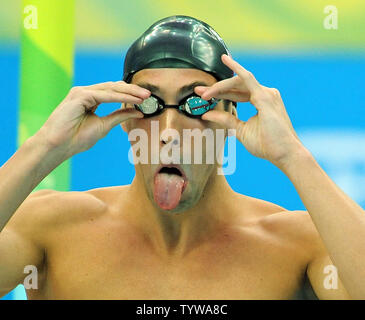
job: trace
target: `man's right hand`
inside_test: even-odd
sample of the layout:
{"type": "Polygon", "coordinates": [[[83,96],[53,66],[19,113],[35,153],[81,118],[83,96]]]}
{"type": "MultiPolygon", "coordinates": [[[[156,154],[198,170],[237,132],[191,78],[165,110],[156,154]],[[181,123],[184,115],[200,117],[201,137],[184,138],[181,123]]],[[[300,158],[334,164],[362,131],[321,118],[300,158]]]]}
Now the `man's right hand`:
{"type": "Polygon", "coordinates": [[[44,244],[40,244],[38,236],[41,232],[34,225],[40,221],[39,214],[41,210],[49,210],[44,204],[34,200],[37,194],[24,201],[39,183],[55,168],[63,161],[75,154],[91,148],[97,141],[105,136],[113,127],[126,120],[133,118],[142,118],[143,114],[133,108],[119,109],[103,117],[98,117],[94,112],[101,103],[114,102],[120,103],[139,104],[150,96],[150,92],[138,86],[121,81],[117,82],[108,82],[90,86],[73,88],[35,135],[29,137],[7,162],[0,167],[0,296],[10,291],[24,279],[24,265],[32,265],[42,268],[44,259],[44,244]],[[15,217],[7,224],[16,211],[15,217]],[[23,204],[22,209],[18,208],[23,204]]]}
{"type": "Polygon", "coordinates": [[[41,128],[36,134],[45,144],[50,149],[56,148],[62,152],[67,159],[75,154],[89,149],[100,139],[106,136],[109,131],[115,126],[124,121],[133,118],[143,118],[143,113],[131,108],[123,109],[119,109],[106,116],[102,117],[97,116],[94,112],[101,103],[117,102],[121,103],[140,104],[142,101],[150,96],[151,92],[134,84],[129,84],[122,81],[117,82],[109,82],[88,86],[72,88],[67,96],[53,112],[41,128]]]}

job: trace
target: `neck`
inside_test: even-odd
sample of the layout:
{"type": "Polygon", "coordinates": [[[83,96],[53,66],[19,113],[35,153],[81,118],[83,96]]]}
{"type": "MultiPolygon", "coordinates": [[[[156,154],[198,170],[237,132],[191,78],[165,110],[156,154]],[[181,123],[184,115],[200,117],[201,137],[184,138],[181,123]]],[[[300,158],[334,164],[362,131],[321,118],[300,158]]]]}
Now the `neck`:
{"type": "Polygon", "coordinates": [[[160,210],[153,205],[148,197],[141,176],[137,173],[129,189],[129,199],[139,199],[133,203],[133,208],[129,211],[134,213],[131,217],[145,235],[150,241],[156,251],[163,255],[170,256],[177,256],[181,257],[191,250],[198,246],[208,237],[212,235],[228,221],[230,212],[229,208],[232,204],[234,193],[223,175],[212,175],[207,182],[203,194],[197,204],[193,207],[181,213],[170,213],[160,210]]]}

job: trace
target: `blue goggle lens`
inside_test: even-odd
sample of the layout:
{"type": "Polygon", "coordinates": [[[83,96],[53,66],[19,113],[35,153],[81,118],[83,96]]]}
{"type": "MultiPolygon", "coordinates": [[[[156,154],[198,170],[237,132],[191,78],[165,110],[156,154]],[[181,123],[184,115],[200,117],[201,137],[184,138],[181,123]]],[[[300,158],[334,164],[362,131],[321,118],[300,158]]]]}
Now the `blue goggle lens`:
{"type": "Polygon", "coordinates": [[[218,101],[218,100],[214,99],[214,101],[212,98],[211,102],[204,100],[201,98],[197,96],[193,96],[193,97],[188,98],[183,106],[184,110],[189,114],[199,116],[211,110],[217,105],[218,101]]]}

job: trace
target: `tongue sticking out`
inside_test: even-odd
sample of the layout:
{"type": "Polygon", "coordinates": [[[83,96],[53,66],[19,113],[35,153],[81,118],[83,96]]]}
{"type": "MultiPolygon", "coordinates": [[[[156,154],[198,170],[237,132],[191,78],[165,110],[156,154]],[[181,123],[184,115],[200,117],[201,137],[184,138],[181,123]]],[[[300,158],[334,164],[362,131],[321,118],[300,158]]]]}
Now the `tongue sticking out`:
{"type": "Polygon", "coordinates": [[[164,210],[171,210],[175,208],[179,203],[182,195],[184,183],[184,178],[176,174],[164,173],[158,173],[155,178],[154,183],[154,199],[158,206],[164,210]]]}

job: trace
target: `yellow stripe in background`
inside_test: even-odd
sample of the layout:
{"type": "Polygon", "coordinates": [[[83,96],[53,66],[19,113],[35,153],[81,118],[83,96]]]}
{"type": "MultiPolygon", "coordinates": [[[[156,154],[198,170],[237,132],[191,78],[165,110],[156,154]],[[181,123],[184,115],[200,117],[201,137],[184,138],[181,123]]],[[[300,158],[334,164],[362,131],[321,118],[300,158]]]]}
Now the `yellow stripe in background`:
{"type": "Polygon", "coordinates": [[[49,56],[63,69],[69,74],[72,75],[73,71],[73,62],[72,55],[67,54],[73,51],[74,42],[70,40],[70,34],[73,41],[74,35],[74,12],[75,0],[23,0],[23,9],[27,6],[33,6],[37,8],[38,22],[38,29],[33,29],[25,30],[28,37],[42,50],[49,56]],[[55,38],[54,34],[60,35],[55,38]]]}
{"type": "MultiPolygon", "coordinates": [[[[76,28],[75,32],[76,44],[79,48],[87,47],[92,50],[106,50],[128,46],[135,39],[149,26],[154,22],[164,17],[175,14],[186,14],[205,20],[214,27],[217,31],[230,45],[254,49],[268,46],[275,49],[300,47],[317,48],[336,48],[340,47],[365,50],[365,1],[361,0],[216,0],[185,0],[181,1],[163,0],[76,0],[76,28]],[[333,5],[337,7],[339,28],[331,31],[323,29],[323,21],[326,15],[323,11],[326,5],[333,5]]],[[[19,1],[0,0],[0,42],[16,43],[20,40],[19,27],[19,1]]],[[[66,9],[70,0],[52,0],[39,4],[41,11],[47,11],[46,20],[58,19],[67,33],[68,23],[62,19],[62,12],[55,12],[55,2],[60,1],[64,2],[66,9]]],[[[64,66],[67,65],[59,55],[57,50],[51,50],[50,54],[64,66]]],[[[27,2],[36,5],[41,0],[33,0],[27,2]]],[[[58,47],[62,46],[62,39],[58,39],[58,47]]],[[[43,43],[49,43],[53,39],[49,39],[43,43]]],[[[34,32],[31,36],[38,37],[34,32]]]]}
{"type": "MultiPolygon", "coordinates": [[[[344,47],[365,48],[365,1],[359,0],[331,0],[329,4],[327,0],[188,0],[181,1],[161,0],[148,0],[120,1],[108,0],[110,1],[93,0],[89,2],[85,0],[81,0],[83,6],[91,7],[98,10],[100,18],[97,25],[104,23],[107,27],[118,26],[113,32],[114,40],[108,37],[108,45],[127,45],[142,33],[146,28],[159,19],[170,15],[179,14],[191,15],[205,21],[214,27],[217,31],[230,45],[257,48],[268,46],[275,48],[311,46],[324,47],[344,47]],[[338,30],[327,30],[322,26],[326,15],[323,11],[326,5],[334,5],[338,8],[339,26],[338,30]],[[122,25],[124,31],[119,31],[122,25]]],[[[92,41],[94,33],[94,41],[101,41],[100,37],[104,31],[96,30],[88,20],[87,15],[83,15],[80,8],[78,15],[78,24],[83,25],[82,35],[78,33],[78,42],[86,38],[92,41]]],[[[107,31],[103,36],[107,36],[107,31]]]]}

